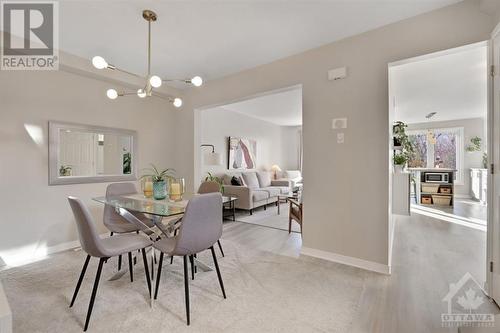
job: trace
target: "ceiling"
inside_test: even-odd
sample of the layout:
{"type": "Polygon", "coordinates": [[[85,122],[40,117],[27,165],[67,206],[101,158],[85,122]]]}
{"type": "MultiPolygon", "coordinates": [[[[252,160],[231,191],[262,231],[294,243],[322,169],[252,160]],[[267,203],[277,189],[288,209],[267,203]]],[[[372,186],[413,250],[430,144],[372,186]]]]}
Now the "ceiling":
{"type": "Polygon", "coordinates": [[[288,90],[270,94],[235,103],[225,105],[221,107],[226,110],[240,113],[255,118],[276,124],[280,126],[298,126],[302,125],[302,88],[294,88],[288,90]]]}
{"type": "Polygon", "coordinates": [[[254,67],[263,64],[397,21],[455,3],[461,0],[400,0],[396,1],[380,0],[331,0],[295,1],[291,0],[257,1],[243,0],[230,2],[209,0],[177,1],[88,1],[60,0],[60,46],[62,50],[91,59],[95,55],[101,55],[110,63],[132,72],[146,73],[147,24],[141,14],[143,9],[153,9],[158,15],[158,21],[152,24],[152,72],[166,78],[189,78],[196,74],[209,80],[254,67]]]}
{"type": "Polygon", "coordinates": [[[419,123],[428,121],[425,116],[432,112],[437,112],[429,121],[442,121],[486,117],[487,111],[487,46],[481,46],[451,54],[436,57],[391,68],[390,77],[392,93],[395,99],[395,107],[396,119],[408,123],[419,123]]]}

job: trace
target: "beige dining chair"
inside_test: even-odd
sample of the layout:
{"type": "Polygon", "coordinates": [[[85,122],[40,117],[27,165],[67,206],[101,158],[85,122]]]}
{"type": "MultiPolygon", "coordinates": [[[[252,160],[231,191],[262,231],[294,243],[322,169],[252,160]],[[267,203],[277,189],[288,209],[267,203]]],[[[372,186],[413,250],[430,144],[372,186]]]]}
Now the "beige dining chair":
{"type": "MultiPolygon", "coordinates": [[[[201,183],[198,189],[198,193],[201,194],[211,193],[220,192],[220,184],[214,181],[206,181],[201,183]]],[[[223,257],[225,256],[220,240],[216,240],[221,253],[223,257]]]]}
{"type": "MultiPolygon", "coordinates": [[[[103,223],[110,232],[110,235],[135,232],[137,233],[141,229],[137,226],[128,222],[116,211],[115,207],[105,204],[103,218],[103,223]]],[[[138,192],[134,183],[128,182],[124,183],[114,183],[107,186],[106,193],[106,198],[108,199],[112,197],[137,194],[138,192]]],[[[154,225],[147,216],[141,213],[133,212],[132,214],[147,226],[151,227],[154,225]]],[[[133,265],[131,264],[132,258],[131,253],[128,258],[129,262],[130,279],[133,283],[133,265]]],[[[121,254],[118,258],[118,270],[120,270],[122,265],[122,258],[121,254]]]]}
{"type": "Polygon", "coordinates": [[[220,193],[208,193],[193,197],[188,203],[179,228],[179,233],[174,238],[164,238],[155,242],[153,246],[158,250],[161,251],[159,261],[155,292],[154,298],[156,299],[158,294],[161,276],[163,257],[165,253],[168,256],[183,256],[184,274],[185,301],[187,321],[187,325],[190,325],[189,284],[187,262],[187,258],[210,248],[216,270],[219,282],[224,298],[226,298],[225,290],[217,260],[213,246],[222,235],[222,197],[220,193]]]}
{"type": "Polygon", "coordinates": [[[90,258],[93,257],[99,258],[99,263],[89,304],[84,329],[85,332],[88,327],[95,299],[104,262],[109,258],[128,253],[130,258],[132,252],[139,250],[142,252],[147,284],[149,292],[151,293],[151,282],[147,262],[145,248],[152,246],[152,241],[144,236],[133,233],[123,234],[103,239],[100,238],[97,231],[93,220],[87,208],[78,198],[69,196],[68,199],[76,221],[79,238],[81,244],[82,250],[86,252],[87,256],[79,278],[70,304],[71,309],[76,299],[88,265],[90,258]]]}

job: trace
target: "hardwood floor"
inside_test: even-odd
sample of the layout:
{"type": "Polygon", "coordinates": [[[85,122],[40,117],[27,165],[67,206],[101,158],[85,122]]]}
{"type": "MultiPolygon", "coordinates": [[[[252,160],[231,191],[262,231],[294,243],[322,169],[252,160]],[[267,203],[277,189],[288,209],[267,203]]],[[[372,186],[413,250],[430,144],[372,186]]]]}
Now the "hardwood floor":
{"type": "MultiPolygon", "coordinates": [[[[365,277],[364,290],[360,299],[358,311],[353,323],[352,332],[416,333],[427,332],[457,332],[457,328],[441,328],[441,313],[446,313],[446,303],[441,300],[448,292],[450,283],[456,283],[466,272],[470,272],[481,285],[486,280],[486,232],[439,220],[423,215],[414,214],[410,217],[399,217],[396,221],[392,269],[392,276],[386,276],[364,271],[365,277]]],[[[299,257],[301,242],[300,235],[270,228],[235,222],[225,223],[223,237],[244,245],[288,256],[299,257]]],[[[492,302],[488,307],[495,315],[500,312],[492,302]]]]}

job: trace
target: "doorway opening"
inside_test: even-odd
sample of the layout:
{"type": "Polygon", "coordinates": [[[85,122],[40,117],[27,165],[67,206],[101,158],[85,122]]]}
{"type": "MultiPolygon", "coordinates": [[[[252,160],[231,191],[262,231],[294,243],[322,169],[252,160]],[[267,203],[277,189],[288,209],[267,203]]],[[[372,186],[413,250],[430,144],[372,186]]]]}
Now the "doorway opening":
{"type": "Polygon", "coordinates": [[[220,182],[223,195],[236,197],[234,215],[227,220],[228,224],[233,220],[255,226],[270,228],[284,232],[283,241],[289,236],[297,240],[297,256],[301,243],[301,195],[303,186],[302,175],[302,85],[296,85],[262,93],[240,99],[201,108],[195,110],[195,176],[195,190],[203,182],[213,179],[220,182]],[[218,156],[215,162],[213,155],[218,156]]]}
{"type": "Polygon", "coordinates": [[[447,250],[460,252],[465,249],[468,257],[454,268],[460,276],[469,271],[482,286],[487,286],[488,274],[486,265],[487,259],[488,196],[489,190],[488,170],[488,131],[488,41],[474,44],[396,62],[389,64],[390,132],[391,228],[397,223],[408,221],[424,224],[430,221],[445,224],[434,224],[439,228],[448,230],[439,235],[426,235],[431,239],[442,244],[447,250]],[[457,242],[461,242],[462,249],[458,248],[457,242]]]}

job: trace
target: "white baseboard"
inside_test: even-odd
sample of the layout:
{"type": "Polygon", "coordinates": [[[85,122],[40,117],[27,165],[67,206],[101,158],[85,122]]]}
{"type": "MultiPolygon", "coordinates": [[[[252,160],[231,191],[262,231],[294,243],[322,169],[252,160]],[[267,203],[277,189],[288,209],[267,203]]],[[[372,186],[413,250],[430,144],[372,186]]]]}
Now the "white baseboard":
{"type": "MultiPolygon", "coordinates": [[[[17,267],[33,263],[47,258],[49,255],[69,250],[79,248],[81,247],[79,239],[74,241],[67,242],[52,246],[46,248],[42,254],[34,254],[33,257],[25,260],[23,260],[14,266],[9,266],[8,264],[0,262],[0,270],[6,270],[13,267],[17,267]]],[[[109,237],[109,232],[100,235],[101,238],[109,237]]]]}
{"type": "Polygon", "coordinates": [[[376,272],[381,274],[390,275],[391,273],[391,267],[388,265],[386,265],[375,262],[353,257],[338,254],[321,250],[306,247],[302,247],[301,251],[301,255],[304,255],[318,258],[326,260],[359,268],[370,271],[376,272]]]}
{"type": "Polygon", "coordinates": [[[0,333],[12,333],[12,314],[6,296],[2,287],[2,286],[0,282],[0,333]]]}

